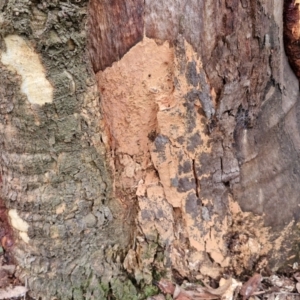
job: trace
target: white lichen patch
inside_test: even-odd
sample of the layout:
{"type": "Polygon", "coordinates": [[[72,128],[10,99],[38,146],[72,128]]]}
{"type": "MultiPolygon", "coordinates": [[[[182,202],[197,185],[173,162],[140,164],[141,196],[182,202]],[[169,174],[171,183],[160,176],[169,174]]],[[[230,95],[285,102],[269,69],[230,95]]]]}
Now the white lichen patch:
{"type": "Polygon", "coordinates": [[[26,243],[29,243],[29,239],[30,240],[28,235],[27,232],[19,232],[19,235],[22,240],[26,243]]]}
{"type": "Polygon", "coordinates": [[[21,218],[18,214],[16,209],[10,209],[8,213],[8,214],[10,218],[11,224],[16,230],[20,231],[27,232],[28,230],[29,225],[22,219],[21,218]]]}
{"type": "Polygon", "coordinates": [[[26,41],[19,36],[15,35],[10,35],[5,38],[6,52],[2,52],[1,57],[1,62],[5,65],[11,70],[16,72],[20,75],[22,79],[21,90],[27,97],[30,103],[35,104],[42,105],[46,103],[51,103],[53,99],[53,88],[49,81],[46,78],[46,73],[44,68],[41,62],[38,54],[26,43],[26,41]]]}
{"type": "Polygon", "coordinates": [[[27,222],[24,221],[18,214],[16,209],[10,209],[8,213],[9,219],[10,217],[10,222],[13,228],[19,231],[20,238],[25,242],[27,243],[29,242],[29,238],[27,233],[28,231],[29,226],[27,222]]]}

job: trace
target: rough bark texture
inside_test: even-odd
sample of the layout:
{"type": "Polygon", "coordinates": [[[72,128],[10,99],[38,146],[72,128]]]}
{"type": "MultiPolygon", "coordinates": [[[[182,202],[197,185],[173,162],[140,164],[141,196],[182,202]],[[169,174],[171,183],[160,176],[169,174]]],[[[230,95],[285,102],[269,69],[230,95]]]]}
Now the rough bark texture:
{"type": "MultiPolygon", "coordinates": [[[[297,160],[298,151],[296,146],[298,142],[297,113],[298,83],[288,64],[283,45],[283,2],[263,1],[146,1],[139,9],[144,12],[144,40],[138,44],[127,41],[124,47],[131,48],[117,63],[109,56],[111,68],[101,68],[97,75],[108,139],[108,147],[113,150],[112,163],[115,167],[116,184],[117,190],[131,188],[137,185],[138,222],[139,226],[137,243],[129,254],[129,262],[142,256],[149,242],[157,244],[157,251],[163,251],[166,260],[160,267],[155,258],[156,251],[152,251],[152,258],[144,265],[138,260],[135,267],[130,264],[124,264],[138,279],[151,280],[149,274],[141,274],[141,270],[149,270],[149,262],[167,272],[196,279],[206,276],[217,277],[227,268],[238,274],[256,267],[268,266],[275,269],[283,265],[288,257],[295,259],[297,244],[297,224],[300,212],[298,204],[299,168],[297,160]]],[[[90,28],[107,28],[106,20],[91,9],[90,28]]],[[[91,58],[98,57],[105,45],[89,48],[91,58]]],[[[119,196],[123,202],[129,203],[133,193],[123,194],[119,196]]],[[[94,64],[95,72],[100,69],[94,64]]]]}
{"type": "Polygon", "coordinates": [[[216,0],[158,1],[109,1],[91,0],[88,9],[86,1],[24,1],[8,0],[0,3],[1,56],[0,89],[0,140],[2,184],[1,196],[6,206],[16,242],[10,248],[20,266],[19,276],[28,282],[33,296],[48,299],[105,299],[110,292],[116,299],[138,299],[137,291],[129,279],[143,287],[156,276],[195,279],[217,278],[226,270],[238,275],[253,269],[260,270],[266,266],[275,269],[286,264],[288,256],[297,259],[299,207],[298,202],[300,171],[298,159],[300,141],[298,121],[299,107],[298,81],[289,66],[283,48],[282,1],[216,0]]]}
{"type": "Polygon", "coordinates": [[[12,226],[15,232],[15,242],[11,249],[20,267],[19,276],[27,282],[35,298],[50,299],[54,297],[61,299],[105,299],[109,289],[126,296],[125,288],[129,294],[135,294],[131,290],[132,284],[119,284],[120,265],[124,249],[128,242],[130,233],[127,227],[118,216],[121,209],[117,202],[112,200],[112,178],[105,159],[105,149],[101,139],[101,120],[99,95],[86,53],[86,35],[85,31],[86,2],[67,3],[58,1],[39,2],[23,1],[7,1],[2,6],[1,21],[2,49],[0,78],[1,116],[1,154],[2,186],[1,195],[6,205],[12,226]]]}

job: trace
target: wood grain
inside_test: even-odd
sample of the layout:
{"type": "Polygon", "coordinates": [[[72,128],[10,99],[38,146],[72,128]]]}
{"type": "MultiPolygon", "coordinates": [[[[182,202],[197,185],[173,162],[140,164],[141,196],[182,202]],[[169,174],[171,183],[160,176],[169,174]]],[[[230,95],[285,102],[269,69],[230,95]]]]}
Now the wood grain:
{"type": "Polygon", "coordinates": [[[294,0],[284,0],[284,12],[283,17],[284,25],[284,29],[283,33],[285,49],[289,62],[298,79],[300,78],[300,37],[300,27],[299,20],[300,16],[299,11],[299,4],[294,0]]]}
{"type": "Polygon", "coordinates": [[[91,0],[88,9],[89,13],[88,26],[88,51],[95,72],[103,70],[115,61],[119,60],[129,49],[137,43],[142,40],[143,36],[144,20],[143,21],[144,5],[144,0],[112,0],[106,0],[102,1],[98,0],[91,0]]]}

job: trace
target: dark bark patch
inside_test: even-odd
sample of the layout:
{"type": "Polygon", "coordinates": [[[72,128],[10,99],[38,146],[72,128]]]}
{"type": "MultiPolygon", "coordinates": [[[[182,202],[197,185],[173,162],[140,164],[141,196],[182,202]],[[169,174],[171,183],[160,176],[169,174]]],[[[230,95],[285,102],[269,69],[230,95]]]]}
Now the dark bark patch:
{"type": "Polygon", "coordinates": [[[188,143],[187,150],[191,152],[194,152],[197,148],[198,147],[202,144],[201,136],[200,136],[199,132],[197,132],[189,138],[188,143]]]}
{"type": "Polygon", "coordinates": [[[179,166],[179,170],[178,170],[180,175],[184,173],[185,174],[190,173],[192,170],[192,165],[190,161],[184,161],[182,165],[181,163],[179,166]]]}
{"type": "Polygon", "coordinates": [[[161,219],[165,217],[164,212],[162,209],[158,209],[156,214],[156,218],[161,219]]]}
{"type": "Polygon", "coordinates": [[[187,67],[186,76],[187,82],[195,87],[197,87],[199,82],[199,79],[196,67],[196,62],[194,61],[190,61],[192,62],[188,62],[187,67]]]}
{"type": "Polygon", "coordinates": [[[239,1],[237,0],[226,0],[226,7],[231,9],[233,10],[238,8],[239,1]]]}
{"type": "Polygon", "coordinates": [[[241,0],[241,3],[243,8],[247,8],[248,6],[248,0],[241,0]]]}
{"type": "Polygon", "coordinates": [[[179,179],[178,184],[177,191],[180,192],[186,192],[192,189],[196,189],[196,186],[195,181],[196,180],[186,177],[179,179]]]}
{"type": "Polygon", "coordinates": [[[157,152],[165,152],[165,148],[167,143],[169,143],[169,139],[166,137],[162,135],[158,135],[155,139],[154,144],[157,152]]]}
{"type": "Polygon", "coordinates": [[[185,139],[183,136],[181,136],[177,138],[177,142],[182,145],[184,143],[185,139]]]}
{"type": "Polygon", "coordinates": [[[196,218],[198,214],[198,200],[195,194],[193,193],[189,193],[186,200],[185,207],[186,213],[191,215],[194,218],[196,218]]]}
{"type": "Polygon", "coordinates": [[[142,219],[145,220],[151,220],[152,218],[152,212],[147,210],[142,210],[141,213],[142,219]]]}
{"type": "Polygon", "coordinates": [[[199,91],[192,91],[188,92],[185,96],[185,100],[184,106],[186,107],[187,113],[187,117],[186,115],[187,123],[186,121],[187,127],[187,132],[190,133],[193,131],[196,126],[195,117],[196,112],[195,107],[195,100],[197,100],[199,91]]]}
{"type": "Polygon", "coordinates": [[[171,178],[171,185],[174,187],[178,187],[178,179],[176,176],[175,178],[171,178]]]}
{"type": "Polygon", "coordinates": [[[205,72],[202,69],[199,74],[200,85],[201,91],[198,96],[203,109],[205,113],[206,117],[210,119],[215,112],[213,107],[209,84],[207,83],[206,76],[205,72]]]}
{"type": "MultiPolygon", "coordinates": [[[[0,199],[0,238],[2,247],[6,250],[9,250],[14,244],[14,239],[13,230],[8,219],[8,214],[7,209],[2,199],[0,199]]],[[[1,182],[1,178],[0,180],[1,182]]]]}

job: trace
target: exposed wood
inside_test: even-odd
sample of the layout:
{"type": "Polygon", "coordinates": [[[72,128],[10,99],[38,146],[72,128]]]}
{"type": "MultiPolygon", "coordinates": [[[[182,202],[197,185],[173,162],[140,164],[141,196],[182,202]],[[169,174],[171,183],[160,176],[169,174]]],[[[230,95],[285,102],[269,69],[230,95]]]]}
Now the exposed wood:
{"type": "Polygon", "coordinates": [[[90,57],[96,72],[102,70],[110,66],[114,61],[118,60],[133,46],[142,40],[144,32],[144,20],[143,16],[144,12],[144,0],[112,0],[90,0],[88,11],[89,16],[88,29],[88,49],[90,57]]]}
{"type": "MultiPolygon", "coordinates": [[[[7,245],[18,262],[20,279],[26,280],[33,296],[48,299],[55,297],[63,299],[104,299],[111,295],[118,299],[138,299],[138,287],[150,285],[154,275],[195,280],[218,277],[227,270],[237,276],[253,269],[260,271],[266,266],[275,270],[296,258],[298,241],[300,176],[299,92],[298,81],[289,66],[283,43],[283,1],[217,1],[213,0],[161,1],[89,1],[44,1],[38,4],[32,2],[7,0],[0,8],[1,57],[0,64],[0,160],[2,179],[1,196],[8,211],[3,213],[12,225],[6,229],[7,242],[11,242],[13,230],[15,240],[7,245]],[[37,70],[40,78],[33,77],[37,70]],[[46,92],[39,98],[41,90],[46,92]]],[[[286,23],[286,46],[291,60],[295,49],[290,32],[294,33],[292,24],[286,23]]],[[[295,22],[294,14],[286,20],[295,22]]]]}
{"type": "Polygon", "coordinates": [[[299,62],[300,52],[299,48],[300,30],[299,22],[300,18],[299,7],[299,1],[295,0],[288,0],[284,2],[284,30],[283,32],[285,45],[285,49],[290,63],[293,70],[298,78],[300,78],[300,69],[299,62]]]}

